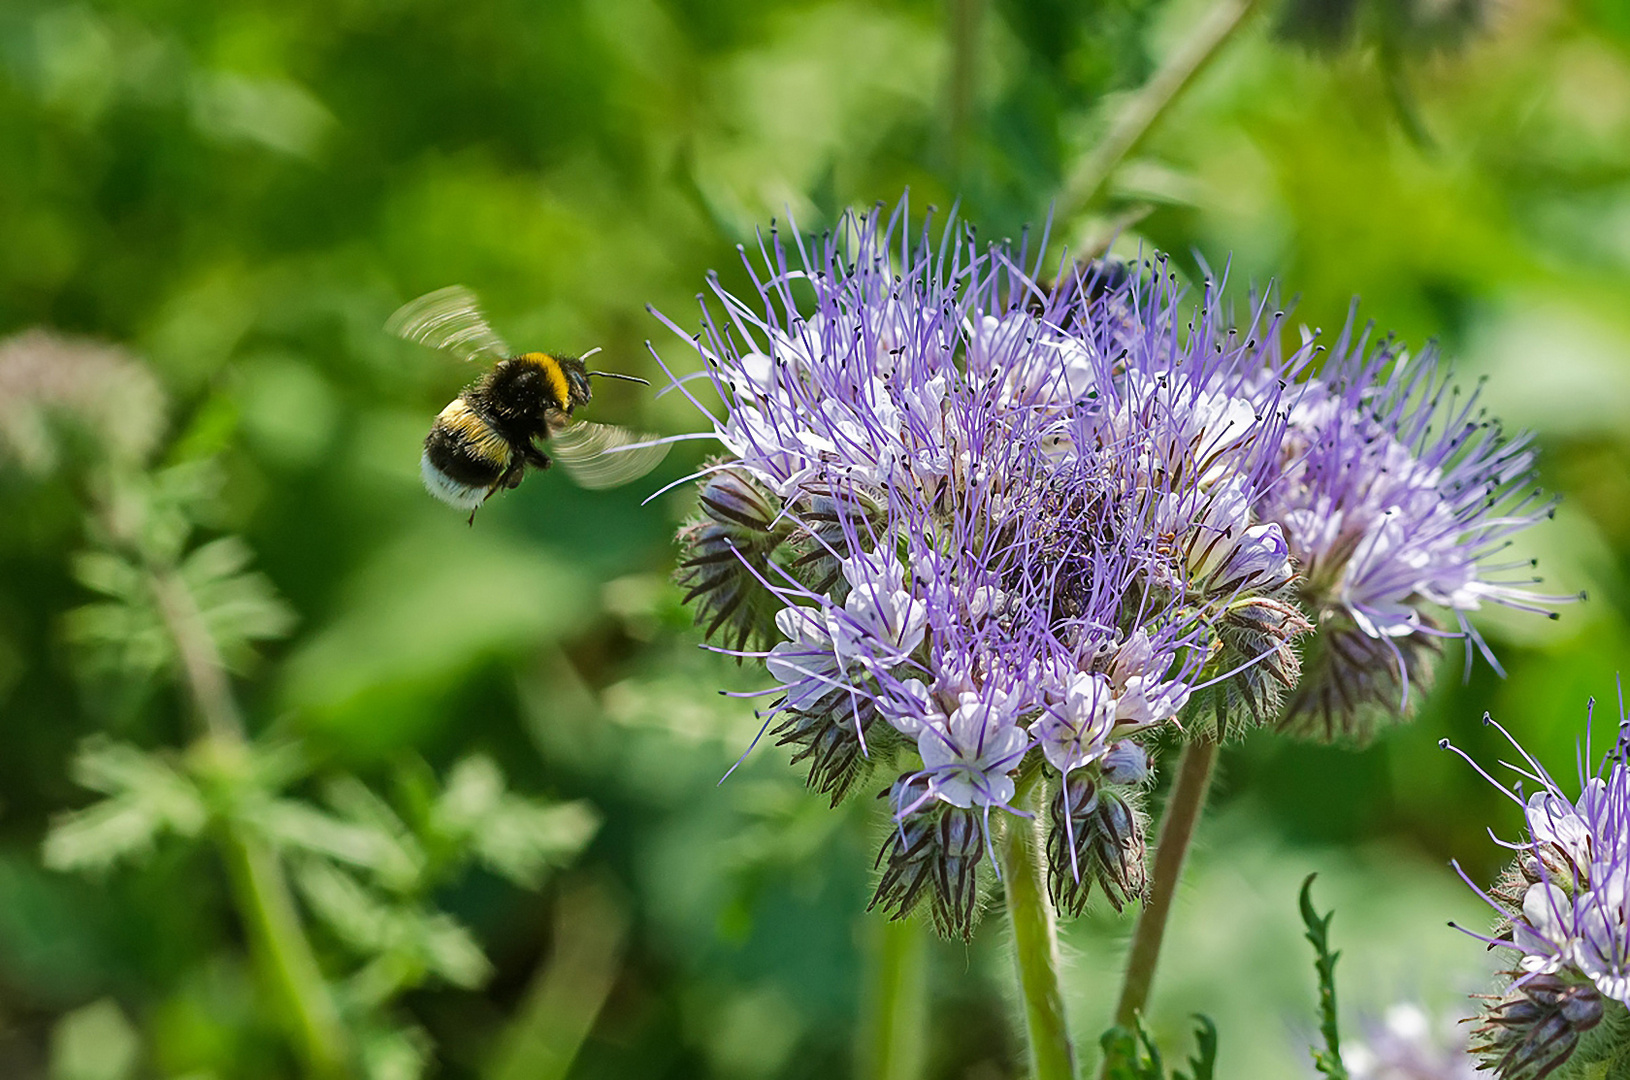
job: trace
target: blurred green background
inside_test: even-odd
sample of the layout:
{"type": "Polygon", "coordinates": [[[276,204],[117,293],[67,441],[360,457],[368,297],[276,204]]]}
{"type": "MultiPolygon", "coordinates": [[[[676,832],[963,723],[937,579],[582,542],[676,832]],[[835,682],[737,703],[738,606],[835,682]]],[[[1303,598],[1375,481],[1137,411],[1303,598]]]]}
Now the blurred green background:
{"type": "MultiPolygon", "coordinates": [[[[830,812],[772,748],[717,784],[758,728],[749,703],[715,694],[755,678],[702,651],[667,576],[688,490],[639,501],[703,456],[689,443],[641,486],[589,494],[551,473],[491,502],[472,527],[420,489],[417,460],[426,425],[469,373],[380,331],[403,300],[454,281],[476,288],[511,341],[572,352],[601,345],[606,367],[656,376],[644,339],[685,371],[695,360],[645,312],[650,303],[688,325],[708,270],[744,284],[736,249],[774,216],[812,230],[875,200],[952,205],[993,238],[1045,220],[1064,179],[1207,9],[1192,0],[561,0],[132,0],[98,3],[8,0],[0,9],[0,336],[38,326],[121,344],[152,366],[169,402],[161,461],[217,460],[225,483],[198,516],[203,537],[240,534],[299,621],[235,683],[251,730],[301,740],[319,779],[354,775],[389,795],[416,768],[441,776],[473,752],[498,761],[518,792],[591,806],[601,825],[585,850],[533,891],[480,868],[436,889],[434,901],[473,930],[493,968],[477,990],[426,981],[390,1007],[440,1077],[501,1079],[503,1048],[534,1046],[532,1075],[759,1078],[859,1075],[876,917],[864,914],[877,825],[867,799],[830,812]]],[[[1592,694],[1611,720],[1630,621],[1630,9],[1620,0],[1492,0],[1455,49],[1386,21],[1472,9],[1376,2],[1347,46],[1323,52],[1287,42],[1275,27],[1340,16],[1340,2],[1255,12],[1163,116],[1086,214],[1055,221],[1055,236],[1095,238],[1129,206],[1149,208],[1118,244],[1155,246],[1297,297],[1300,321],[1333,328],[1357,294],[1368,317],[1414,344],[1438,337],[1508,426],[1536,432],[1544,484],[1565,496],[1555,520],[1521,541],[1557,592],[1590,591],[1556,623],[1495,612],[1481,622],[1510,675],[1477,664],[1463,683],[1456,645],[1418,719],[1356,753],[1253,735],[1229,750],[1156,987],[1155,1030],[1175,1040],[1196,1010],[1217,1019],[1224,1077],[1309,1076],[1313,976],[1294,916],[1296,884],[1318,870],[1320,906],[1335,906],[1345,1009],[1356,1019],[1413,998],[1454,1020],[1493,963],[1444,921],[1489,921],[1447,860],[1486,883],[1500,864],[1485,827],[1512,835],[1515,809],[1436,743],[1444,735],[1491,762],[1501,743],[1477,722],[1486,708],[1565,773],[1592,694]]],[[[85,546],[86,479],[69,454],[29,459],[0,407],[0,1077],[86,1080],[298,1076],[216,858],[170,837],[132,865],[89,877],[44,868],[40,847],[50,821],[92,799],[69,775],[76,744],[97,732],[150,748],[191,739],[186,697],[164,684],[135,700],[101,694],[64,642],[64,613],[90,600],[65,556],[85,546]]],[[[998,919],[970,947],[931,944],[926,1076],[994,1080],[1023,1073],[998,919]]],[[[1131,918],[1099,910],[1066,930],[1072,1017],[1085,1046],[1107,1020],[1131,918]]],[[[671,433],[698,426],[681,397],[606,384],[593,415],[671,433]]],[[[339,945],[319,925],[311,935],[322,963],[341,969],[339,945]]]]}

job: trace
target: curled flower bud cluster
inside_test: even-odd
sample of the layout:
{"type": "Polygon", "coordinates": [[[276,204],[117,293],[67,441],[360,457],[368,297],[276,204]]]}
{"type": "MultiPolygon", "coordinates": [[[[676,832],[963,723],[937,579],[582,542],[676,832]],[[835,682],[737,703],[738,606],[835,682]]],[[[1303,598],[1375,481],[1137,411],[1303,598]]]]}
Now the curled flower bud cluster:
{"type": "MultiPolygon", "coordinates": [[[[762,661],[780,690],[766,720],[817,789],[838,802],[879,773],[894,823],[880,853],[876,905],[903,917],[924,901],[945,933],[971,934],[994,841],[1019,818],[1043,817],[1055,903],[1076,912],[1095,886],[1115,908],[1143,894],[1145,841],[1139,794],[1149,770],[1144,743],[1165,727],[1222,738],[1235,723],[1272,723],[1303,682],[1297,641],[1314,626],[1304,614],[1296,498],[1312,499],[1325,474],[1302,461],[1324,443],[1297,422],[1315,400],[1338,400],[1371,416],[1371,400],[1344,388],[1359,375],[1340,367],[1329,386],[1306,373],[1316,348],[1281,351],[1281,317],[1259,304],[1241,328],[1211,285],[1191,303],[1159,260],[1135,272],[1096,264],[1068,267],[1061,282],[1023,248],[978,245],[964,228],[910,237],[904,208],[847,220],[837,234],[789,249],[772,236],[760,265],[746,260],[757,291],[743,300],[714,283],[698,334],[686,336],[722,409],[710,410],[686,379],[675,382],[707,415],[726,455],[702,469],[700,516],[682,528],[679,578],[703,628],[739,657],[762,661]]],[[[1405,598],[1458,601],[1459,594],[1437,587],[1405,598]]],[[[1402,655],[1386,633],[1381,666],[1402,655]]],[[[1365,629],[1386,628],[1364,603],[1365,629]]]]}
{"type": "MultiPolygon", "coordinates": [[[[1572,1070],[1623,1058],[1630,1052],[1630,904],[1630,742],[1622,726],[1618,740],[1591,777],[1581,774],[1579,798],[1571,800],[1542,766],[1511,739],[1523,762],[1513,770],[1538,788],[1523,799],[1521,781],[1510,789],[1489,778],[1522,807],[1528,837],[1509,845],[1517,854],[1504,879],[1485,897],[1502,917],[1493,937],[1474,935],[1515,955],[1505,992],[1487,1000],[1475,1050],[1501,1080],[1537,1080],[1567,1065],[1572,1070]]],[[[1590,757],[1588,740],[1581,762],[1590,757]]]]}

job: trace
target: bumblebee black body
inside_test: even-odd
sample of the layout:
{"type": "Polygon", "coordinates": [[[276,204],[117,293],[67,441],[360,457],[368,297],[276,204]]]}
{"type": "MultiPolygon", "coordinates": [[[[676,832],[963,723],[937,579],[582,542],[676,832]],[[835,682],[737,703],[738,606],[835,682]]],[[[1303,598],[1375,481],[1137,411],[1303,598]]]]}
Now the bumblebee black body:
{"type": "Polygon", "coordinates": [[[576,420],[572,412],[591,401],[590,376],[648,384],[643,378],[614,372],[586,370],[583,358],[538,352],[515,354],[491,328],[470,289],[454,285],[430,292],[402,306],[387,321],[385,329],[406,340],[440,350],[461,361],[491,365],[483,376],[463,389],[437,416],[421,453],[421,472],[426,488],[437,500],[473,513],[495,492],[519,486],[528,467],[544,469],[557,460],[581,488],[598,490],[623,484],[646,474],[667,453],[668,441],[612,425],[576,420]],[[554,458],[536,445],[547,440],[554,458]]]}
{"type": "Polygon", "coordinates": [[[587,372],[580,359],[543,353],[529,353],[503,360],[470,385],[438,415],[424,445],[420,468],[427,488],[440,500],[473,512],[495,491],[518,487],[527,467],[548,468],[551,459],[534,444],[549,437],[552,423],[557,425],[592,398],[587,372]]]}

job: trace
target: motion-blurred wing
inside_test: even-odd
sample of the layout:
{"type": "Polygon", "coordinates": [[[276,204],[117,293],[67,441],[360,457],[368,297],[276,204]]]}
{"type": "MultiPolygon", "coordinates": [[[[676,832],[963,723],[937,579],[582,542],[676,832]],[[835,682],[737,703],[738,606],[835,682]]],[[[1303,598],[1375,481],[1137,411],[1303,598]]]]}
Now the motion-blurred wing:
{"type": "Polygon", "coordinates": [[[462,361],[505,359],[512,355],[508,346],[490,326],[473,292],[464,286],[454,285],[428,293],[402,306],[387,320],[386,330],[408,341],[447,351],[462,361]]]}
{"type": "Polygon", "coordinates": [[[581,487],[595,490],[622,485],[643,476],[664,459],[669,445],[639,445],[658,437],[636,433],[624,428],[588,422],[572,422],[554,431],[549,438],[547,450],[553,458],[561,463],[581,487]]]}

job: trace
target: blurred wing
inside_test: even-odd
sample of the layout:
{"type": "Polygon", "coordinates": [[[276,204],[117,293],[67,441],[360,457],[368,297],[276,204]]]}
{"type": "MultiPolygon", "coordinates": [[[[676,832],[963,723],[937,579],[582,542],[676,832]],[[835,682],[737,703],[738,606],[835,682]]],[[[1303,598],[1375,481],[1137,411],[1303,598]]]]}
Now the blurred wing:
{"type": "Polygon", "coordinates": [[[491,328],[473,292],[463,286],[454,285],[426,294],[402,306],[387,321],[386,330],[408,341],[447,351],[462,361],[481,359],[503,360],[512,355],[508,346],[491,328]]]}
{"type": "Polygon", "coordinates": [[[573,422],[553,430],[547,445],[548,452],[563,465],[580,486],[593,490],[615,487],[632,481],[647,473],[666,457],[669,445],[637,446],[657,437],[633,432],[625,428],[588,422],[573,422]]]}

